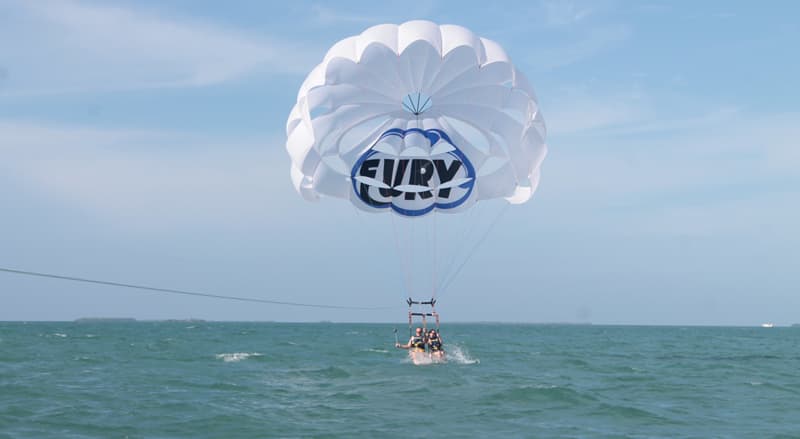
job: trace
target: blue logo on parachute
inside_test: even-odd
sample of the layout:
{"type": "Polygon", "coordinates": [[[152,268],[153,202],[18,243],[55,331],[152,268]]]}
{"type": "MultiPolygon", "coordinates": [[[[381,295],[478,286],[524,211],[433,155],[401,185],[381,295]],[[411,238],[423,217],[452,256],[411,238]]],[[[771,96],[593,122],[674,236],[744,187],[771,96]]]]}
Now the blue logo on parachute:
{"type": "Polygon", "coordinates": [[[394,128],[386,131],[361,155],[352,168],[351,177],[354,192],[363,203],[373,208],[381,209],[390,208],[401,215],[410,216],[422,216],[436,209],[453,209],[463,204],[472,193],[475,182],[475,169],[463,152],[456,147],[446,133],[438,129],[404,129],[394,128]]]}

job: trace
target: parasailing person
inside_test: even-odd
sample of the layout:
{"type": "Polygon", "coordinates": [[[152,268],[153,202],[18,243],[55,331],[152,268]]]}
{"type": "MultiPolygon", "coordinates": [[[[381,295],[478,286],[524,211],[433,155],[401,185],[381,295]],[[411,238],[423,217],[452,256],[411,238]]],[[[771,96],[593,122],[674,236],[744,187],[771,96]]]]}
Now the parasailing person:
{"type": "MultiPolygon", "coordinates": [[[[399,24],[381,24],[335,43],[301,85],[286,124],[286,148],[291,159],[290,176],[296,191],[309,202],[327,197],[351,204],[355,210],[376,215],[362,221],[371,225],[385,221],[385,240],[374,240],[376,246],[394,243],[398,256],[395,272],[403,281],[403,292],[430,291],[430,301],[409,301],[409,305],[433,306],[437,295],[448,288],[508,207],[529,202],[539,185],[541,165],[547,153],[545,123],[532,87],[501,46],[460,26],[417,20],[399,24]]],[[[409,329],[418,317],[422,319],[421,338],[429,337],[424,317],[438,316],[433,309],[419,312],[409,310],[409,329]]],[[[406,345],[395,344],[415,354],[415,333],[406,345]]],[[[381,261],[384,253],[377,249],[375,254],[358,256],[381,261]]],[[[443,352],[437,330],[436,350],[443,352]]]]}

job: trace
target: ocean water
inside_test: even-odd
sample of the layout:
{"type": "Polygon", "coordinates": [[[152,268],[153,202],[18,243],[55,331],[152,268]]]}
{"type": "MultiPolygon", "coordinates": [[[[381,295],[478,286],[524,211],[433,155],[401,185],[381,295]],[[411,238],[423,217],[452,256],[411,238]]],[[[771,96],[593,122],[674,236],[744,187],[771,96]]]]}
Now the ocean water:
{"type": "Polygon", "coordinates": [[[394,348],[393,327],[407,340],[407,326],[380,324],[302,324],[210,322],[136,322],[72,323],[0,323],[0,438],[302,438],[481,437],[582,438],[800,438],[800,328],[579,326],[559,325],[454,324],[442,326],[442,335],[452,361],[443,365],[413,366],[402,351],[394,348]]]}

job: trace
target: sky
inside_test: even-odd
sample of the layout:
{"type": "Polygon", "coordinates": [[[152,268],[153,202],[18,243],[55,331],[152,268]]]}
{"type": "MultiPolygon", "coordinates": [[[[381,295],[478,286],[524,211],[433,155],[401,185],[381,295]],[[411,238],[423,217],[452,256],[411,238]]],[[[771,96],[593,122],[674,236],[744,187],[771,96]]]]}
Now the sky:
{"type": "Polygon", "coordinates": [[[172,295],[0,273],[0,320],[69,320],[81,317],[190,318],[224,320],[405,322],[407,294],[384,216],[359,214],[342,200],[303,201],[291,184],[284,126],[303,79],[335,42],[376,24],[421,19],[460,25],[501,44],[535,88],[548,129],[548,155],[542,167],[542,182],[530,203],[509,207],[438,300],[443,323],[458,321],[545,322],[650,325],[785,325],[800,322],[800,115],[799,3],[790,1],[762,3],[735,1],[527,1],[505,3],[448,1],[389,2],[247,1],[47,1],[0,0],[0,267],[192,291],[282,301],[381,308],[374,310],[329,309],[271,305],[172,295]]]}

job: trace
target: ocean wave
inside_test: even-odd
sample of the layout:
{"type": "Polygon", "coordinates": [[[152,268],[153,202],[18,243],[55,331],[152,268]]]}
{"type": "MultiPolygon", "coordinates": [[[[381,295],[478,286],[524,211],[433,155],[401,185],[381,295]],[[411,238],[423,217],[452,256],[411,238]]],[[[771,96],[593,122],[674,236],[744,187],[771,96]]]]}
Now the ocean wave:
{"type": "Polygon", "coordinates": [[[369,348],[362,351],[365,352],[384,353],[388,353],[389,351],[385,349],[384,349],[369,348]]]}
{"type": "Polygon", "coordinates": [[[573,404],[579,404],[593,402],[596,400],[593,396],[586,392],[579,391],[572,388],[559,386],[554,384],[538,383],[540,384],[531,384],[521,385],[509,388],[488,396],[487,401],[494,402],[535,403],[541,403],[562,404],[566,403],[573,404]]]}
{"type": "Polygon", "coordinates": [[[260,357],[264,355],[256,352],[250,353],[236,352],[238,353],[227,353],[217,354],[216,357],[217,359],[221,359],[225,362],[236,362],[240,361],[245,360],[251,357],[260,357]]]}
{"type": "Polygon", "coordinates": [[[649,425],[673,425],[682,423],[679,419],[675,419],[640,407],[636,407],[625,404],[615,404],[603,403],[598,406],[596,414],[612,418],[624,419],[628,422],[634,422],[645,423],[649,425]]]}
{"type": "Polygon", "coordinates": [[[343,368],[334,366],[328,366],[328,367],[308,369],[297,369],[290,372],[290,375],[305,378],[320,379],[318,378],[327,379],[339,379],[352,377],[351,376],[350,372],[343,368]]]}

